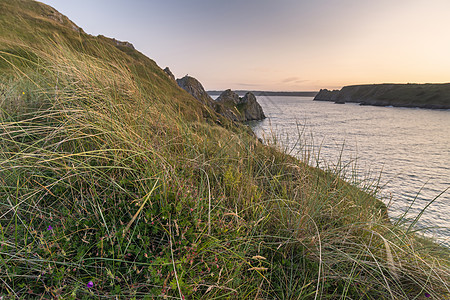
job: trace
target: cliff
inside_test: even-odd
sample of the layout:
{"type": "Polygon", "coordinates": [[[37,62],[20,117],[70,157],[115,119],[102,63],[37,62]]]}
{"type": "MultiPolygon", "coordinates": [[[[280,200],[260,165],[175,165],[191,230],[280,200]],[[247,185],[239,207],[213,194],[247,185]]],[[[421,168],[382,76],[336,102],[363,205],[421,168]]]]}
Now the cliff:
{"type": "MultiPolygon", "coordinates": [[[[386,206],[374,197],[377,187],[364,187],[364,191],[340,179],[341,170],[314,168],[280,150],[276,138],[270,147],[259,142],[249,128],[217,114],[209,105],[226,109],[225,105],[205,97],[200,101],[179,87],[169,73],[127,43],[78,31],[52,8],[32,0],[0,0],[0,186],[0,299],[132,299],[136,298],[209,299],[274,299],[295,298],[404,299],[448,299],[449,281],[448,252],[443,252],[435,245],[415,238],[414,231],[386,223],[386,206]]],[[[184,81],[199,98],[203,95],[201,84],[189,77],[184,81]]],[[[237,111],[253,103],[253,97],[249,94],[232,105],[237,111]]]]}
{"type": "Polygon", "coordinates": [[[249,92],[245,94],[243,98],[240,98],[240,102],[238,103],[237,108],[242,112],[244,116],[247,121],[256,120],[262,120],[266,118],[262,108],[259,103],[258,103],[254,94],[250,92],[249,92]]]}
{"type": "Polygon", "coordinates": [[[187,75],[186,76],[180,79],[176,79],[178,86],[185,90],[195,98],[205,105],[212,108],[214,107],[214,101],[207,93],[200,82],[196,79],[187,75]]]}
{"type": "Polygon", "coordinates": [[[176,80],[179,86],[205,105],[213,109],[221,115],[235,122],[244,122],[254,120],[261,120],[265,118],[264,112],[253,94],[249,92],[242,98],[237,94],[229,89],[225,91],[214,101],[205,90],[200,82],[196,79],[187,75],[185,77],[176,80]]]}
{"type": "Polygon", "coordinates": [[[326,89],[321,89],[314,99],[320,101],[333,101],[336,103],[359,103],[363,105],[406,107],[412,107],[436,109],[450,109],[450,83],[445,84],[381,84],[345,86],[340,90],[335,90],[331,91],[326,89]]]}
{"type": "Polygon", "coordinates": [[[217,103],[221,104],[231,112],[233,116],[231,117],[238,121],[243,121],[262,120],[266,118],[263,111],[254,94],[248,91],[242,98],[236,93],[228,89],[221,94],[216,100],[217,103]]]}

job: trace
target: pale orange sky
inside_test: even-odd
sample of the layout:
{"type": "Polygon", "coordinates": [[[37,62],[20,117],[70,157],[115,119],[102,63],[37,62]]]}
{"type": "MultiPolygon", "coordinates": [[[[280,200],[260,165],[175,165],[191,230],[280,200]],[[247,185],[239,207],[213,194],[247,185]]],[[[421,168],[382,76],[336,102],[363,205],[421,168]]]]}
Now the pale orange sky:
{"type": "Polygon", "coordinates": [[[199,79],[208,90],[218,89],[295,90],[317,90],[321,88],[339,88],[345,85],[367,83],[450,82],[450,0],[302,0],[189,0],[129,0],[125,1],[115,0],[42,0],[70,18],[87,32],[94,35],[100,34],[132,42],[137,49],[156,61],[162,68],[169,66],[177,78],[188,74],[199,79]]]}

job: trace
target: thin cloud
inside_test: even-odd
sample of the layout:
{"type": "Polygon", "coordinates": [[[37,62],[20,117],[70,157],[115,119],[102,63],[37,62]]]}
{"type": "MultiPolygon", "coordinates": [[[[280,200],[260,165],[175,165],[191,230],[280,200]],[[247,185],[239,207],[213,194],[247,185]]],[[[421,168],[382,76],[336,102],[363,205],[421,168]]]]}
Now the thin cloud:
{"type": "Polygon", "coordinates": [[[235,83],[235,85],[248,87],[259,86],[264,86],[261,84],[257,84],[241,83],[235,83]]]}
{"type": "Polygon", "coordinates": [[[300,79],[297,77],[291,77],[287,78],[281,81],[284,83],[296,82],[300,79]]]}

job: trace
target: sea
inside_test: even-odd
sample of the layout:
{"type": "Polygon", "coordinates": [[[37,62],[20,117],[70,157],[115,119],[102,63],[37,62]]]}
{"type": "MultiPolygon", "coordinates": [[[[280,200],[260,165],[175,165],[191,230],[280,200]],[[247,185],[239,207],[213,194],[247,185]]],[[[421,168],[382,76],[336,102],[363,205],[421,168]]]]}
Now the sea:
{"type": "Polygon", "coordinates": [[[400,222],[407,226],[413,225],[417,232],[432,238],[440,244],[450,247],[450,110],[439,110],[408,108],[365,106],[354,104],[336,104],[332,102],[314,101],[312,97],[274,96],[258,96],[257,99],[267,116],[266,120],[249,123],[259,138],[268,143],[275,141],[283,150],[304,160],[310,164],[325,169],[333,168],[350,181],[361,186],[370,186],[378,191],[377,196],[388,205],[389,215],[393,222],[400,222]]]}

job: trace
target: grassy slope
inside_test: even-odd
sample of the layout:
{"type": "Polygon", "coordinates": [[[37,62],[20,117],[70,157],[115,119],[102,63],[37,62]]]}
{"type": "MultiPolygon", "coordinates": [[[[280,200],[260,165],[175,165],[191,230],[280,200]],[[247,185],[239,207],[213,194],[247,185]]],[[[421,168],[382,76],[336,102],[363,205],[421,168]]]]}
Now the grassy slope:
{"type": "Polygon", "coordinates": [[[93,37],[76,30],[68,19],[58,17],[50,7],[27,0],[0,0],[0,108],[0,294],[25,299],[42,296],[78,299],[95,297],[152,298],[163,296],[179,298],[324,299],[423,298],[426,292],[438,299],[448,296],[449,263],[445,251],[431,243],[417,238],[412,232],[386,222],[385,207],[370,194],[370,187],[364,192],[338,178],[340,170],[323,171],[313,168],[277,150],[277,145],[263,146],[243,126],[236,126],[222,118],[220,127],[214,122],[220,117],[177,87],[155,63],[138,52],[126,47],[117,48],[110,39],[93,37]]]}

